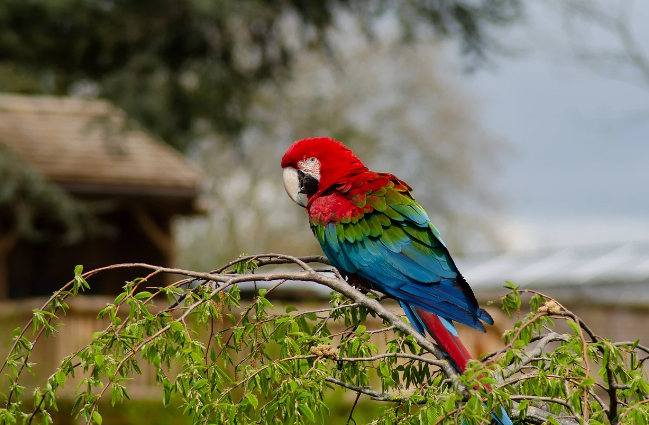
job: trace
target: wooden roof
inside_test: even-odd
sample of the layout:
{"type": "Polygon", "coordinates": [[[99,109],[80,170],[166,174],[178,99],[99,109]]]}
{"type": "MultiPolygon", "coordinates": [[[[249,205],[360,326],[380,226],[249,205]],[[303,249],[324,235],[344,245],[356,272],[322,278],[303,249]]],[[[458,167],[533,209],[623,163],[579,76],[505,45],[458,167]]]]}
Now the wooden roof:
{"type": "Polygon", "coordinates": [[[0,143],[34,167],[48,179],[75,193],[103,193],[174,197],[196,197],[202,178],[201,172],[174,149],[136,128],[126,120],[125,113],[105,101],[68,98],[34,96],[0,95],[0,143]]]}

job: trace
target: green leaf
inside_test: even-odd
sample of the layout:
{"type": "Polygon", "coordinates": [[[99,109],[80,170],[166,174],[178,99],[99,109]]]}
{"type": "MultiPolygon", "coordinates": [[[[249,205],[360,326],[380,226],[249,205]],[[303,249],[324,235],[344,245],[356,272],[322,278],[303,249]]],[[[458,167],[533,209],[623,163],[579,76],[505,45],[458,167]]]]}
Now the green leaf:
{"type": "Polygon", "coordinates": [[[135,295],[135,298],[138,299],[148,298],[152,296],[152,295],[150,292],[146,291],[142,291],[135,295]]]}
{"type": "Polygon", "coordinates": [[[367,328],[363,325],[359,325],[355,332],[356,335],[360,335],[364,333],[365,333],[366,329],[367,328]]]}
{"type": "Polygon", "coordinates": [[[65,387],[66,381],[66,375],[62,371],[58,371],[55,375],[55,379],[57,383],[60,387],[65,387]]]}
{"type": "Polygon", "coordinates": [[[99,425],[101,425],[103,420],[101,416],[98,411],[95,410],[93,413],[93,421],[99,425]]]}
{"type": "Polygon", "coordinates": [[[114,406],[119,402],[121,396],[121,392],[119,387],[115,385],[112,387],[111,406],[115,407],[114,406]]]}
{"type": "Polygon", "coordinates": [[[83,286],[87,289],[90,289],[90,285],[87,282],[83,277],[79,276],[78,278],[81,282],[83,286]]]}
{"type": "Polygon", "coordinates": [[[49,425],[53,423],[52,419],[48,411],[41,410],[42,424],[43,425],[49,425]]]}
{"type": "Polygon", "coordinates": [[[313,412],[307,405],[303,404],[298,404],[298,410],[306,417],[312,422],[315,422],[315,417],[313,412]]]}
{"type": "Polygon", "coordinates": [[[184,330],[184,327],[181,322],[175,321],[171,322],[170,322],[169,326],[170,324],[171,329],[176,331],[181,332],[184,330]]]}
{"type": "Polygon", "coordinates": [[[444,411],[445,413],[449,413],[454,410],[455,406],[455,398],[452,396],[451,396],[447,398],[447,399],[444,403],[444,411]]]}
{"type": "Polygon", "coordinates": [[[167,387],[165,387],[163,393],[163,405],[167,406],[169,404],[171,397],[171,389],[167,387]]]}
{"type": "Polygon", "coordinates": [[[567,320],[568,325],[570,326],[575,334],[578,335],[580,334],[580,328],[578,324],[572,320],[567,320]]]}
{"type": "Polygon", "coordinates": [[[225,380],[229,383],[232,383],[232,381],[230,377],[226,374],[226,372],[216,365],[213,365],[213,370],[214,370],[225,380]]]}
{"type": "Polygon", "coordinates": [[[513,291],[516,291],[520,288],[514,284],[510,281],[505,281],[506,285],[505,283],[504,288],[509,289],[513,291]]]}
{"type": "Polygon", "coordinates": [[[75,275],[79,275],[83,273],[83,266],[81,265],[76,265],[74,271],[75,275]]]}
{"type": "Polygon", "coordinates": [[[593,378],[589,377],[583,380],[580,385],[582,387],[589,386],[595,383],[597,381],[593,378]]]}
{"type": "Polygon", "coordinates": [[[299,310],[295,307],[293,306],[289,306],[287,307],[286,308],[286,313],[290,313],[294,311],[298,311],[299,310]]]}
{"type": "Polygon", "coordinates": [[[245,397],[249,402],[256,411],[258,405],[258,401],[255,395],[250,392],[247,392],[245,396],[245,397]]]}
{"type": "MultiPolygon", "coordinates": [[[[267,299],[263,297],[260,297],[259,300],[260,303],[264,306],[273,310],[274,310],[274,307],[271,302],[267,299]]],[[[314,314],[315,316],[315,313],[314,314]]]]}
{"type": "Polygon", "coordinates": [[[95,361],[98,367],[101,367],[103,364],[105,360],[105,358],[102,354],[98,354],[96,355],[95,356],[95,361]]]}

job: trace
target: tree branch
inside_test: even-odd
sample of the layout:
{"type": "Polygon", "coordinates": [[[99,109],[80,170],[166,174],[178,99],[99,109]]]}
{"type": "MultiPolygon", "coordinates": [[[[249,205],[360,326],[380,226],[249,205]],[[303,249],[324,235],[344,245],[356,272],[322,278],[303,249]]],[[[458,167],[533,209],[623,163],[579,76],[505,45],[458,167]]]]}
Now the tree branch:
{"type": "MultiPolygon", "coordinates": [[[[357,392],[360,393],[371,396],[373,400],[378,401],[399,402],[403,402],[407,400],[411,396],[395,396],[385,393],[379,392],[368,387],[362,387],[353,385],[337,379],[332,377],[326,377],[325,380],[326,381],[357,392]]],[[[421,402],[425,404],[425,401],[421,402]]]]}
{"type": "Polygon", "coordinates": [[[344,361],[352,362],[365,361],[372,361],[379,360],[387,358],[402,358],[414,360],[426,363],[432,365],[437,366],[441,368],[447,362],[443,361],[437,360],[411,354],[403,353],[386,353],[368,357],[362,357],[350,358],[342,357],[337,360],[344,361]]]}
{"type": "Polygon", "coordinates": [[[503,370],[500,375],[501,380],[508,378],[518,372],[537,357],[541,355],[548,344],[554,341],[566,341],[568,340],[564,335],[553,332],[543,337],[536,345],[533,349],[525,353],[525,354],[519,363],[511,366],[503,370]]]}

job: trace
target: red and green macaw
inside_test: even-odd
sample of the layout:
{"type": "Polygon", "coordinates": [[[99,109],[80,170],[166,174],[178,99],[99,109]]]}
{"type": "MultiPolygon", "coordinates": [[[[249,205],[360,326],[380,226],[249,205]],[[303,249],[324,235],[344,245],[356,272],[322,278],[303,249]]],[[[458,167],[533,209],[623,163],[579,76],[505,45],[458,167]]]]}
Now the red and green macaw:
{"type": "MultiPolygon", "coordinates": [[[[400,304],[412,325],[421,334],[428,332],[446,354],[459,372],[463,371],[471,357],[459,338],[453,322],[462,323],[484,332],[485,328],[482,322],[493,324],[493,319],[484,309],[480,308],[472,290],[457,268],[437,229],[430,221],[425,211],[413,198],[410,187],[392,174],[372,172],[344,144],[329,138],[320,137],[304,139],[296,142],[288,149],[282,159],[284,186],[292,200],[307,210],[311,228],[327,257],[339,271],[353,280],[396,299],[400,304]]],[[[507,415],[494,416],[500,423],[512,424],[507,415]]]]}

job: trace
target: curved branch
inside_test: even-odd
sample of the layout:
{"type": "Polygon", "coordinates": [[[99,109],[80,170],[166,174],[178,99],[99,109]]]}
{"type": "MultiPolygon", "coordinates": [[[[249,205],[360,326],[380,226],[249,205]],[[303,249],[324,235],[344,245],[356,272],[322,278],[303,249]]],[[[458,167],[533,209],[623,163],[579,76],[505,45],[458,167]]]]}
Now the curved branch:
{"type": "Polygon", "coordinates": [[[374,361],[383,359],[388,358],[404,358],[418,361],[422,362],[442,368],[446,362],[415,355],[404,353],[385,353],[369,357],[348,358],[342,357],[337,359],[340,361],[356,362],[363,361],[374,361]]]}
{"type": "MultiPolygon", "coordinates": [[[[371,396],[373,400],[378,401],[399,402],[403,402],[407,400],[411,396],[394,396],[386,393],[382,393],[375,390],[371,389],[371,387],[362,387],[353,385],[337,379],[332,377],[326,377],[325,380],[326,381],[357,392],[363,394],[371,396]]],[[[425,400],[421,403],[425,404],[425,400]]]]}
{"type": "Polygon", "coordinates": [[[578,413],[574,411],[574,410],[566,400],[559,399],[551,397],[530,395],[514,395],[510,396],[510,400],[527,400],[536,401],[534,400],[542,401],[550,403],[558,404],[564,406],[574,417],[579,418],[578,413]]]}
{"type": "Polygon", "coordinates": [[[534,348],[526,353],[518,364],[510,366],[502,371],[501,376],[504,379],[509,377],[517,373],[529,363],[542,354],[546,346],[550,343],[556,341],[568,341],[568,338],[558,333],[552,332],[541,339],[534,348]]]}

